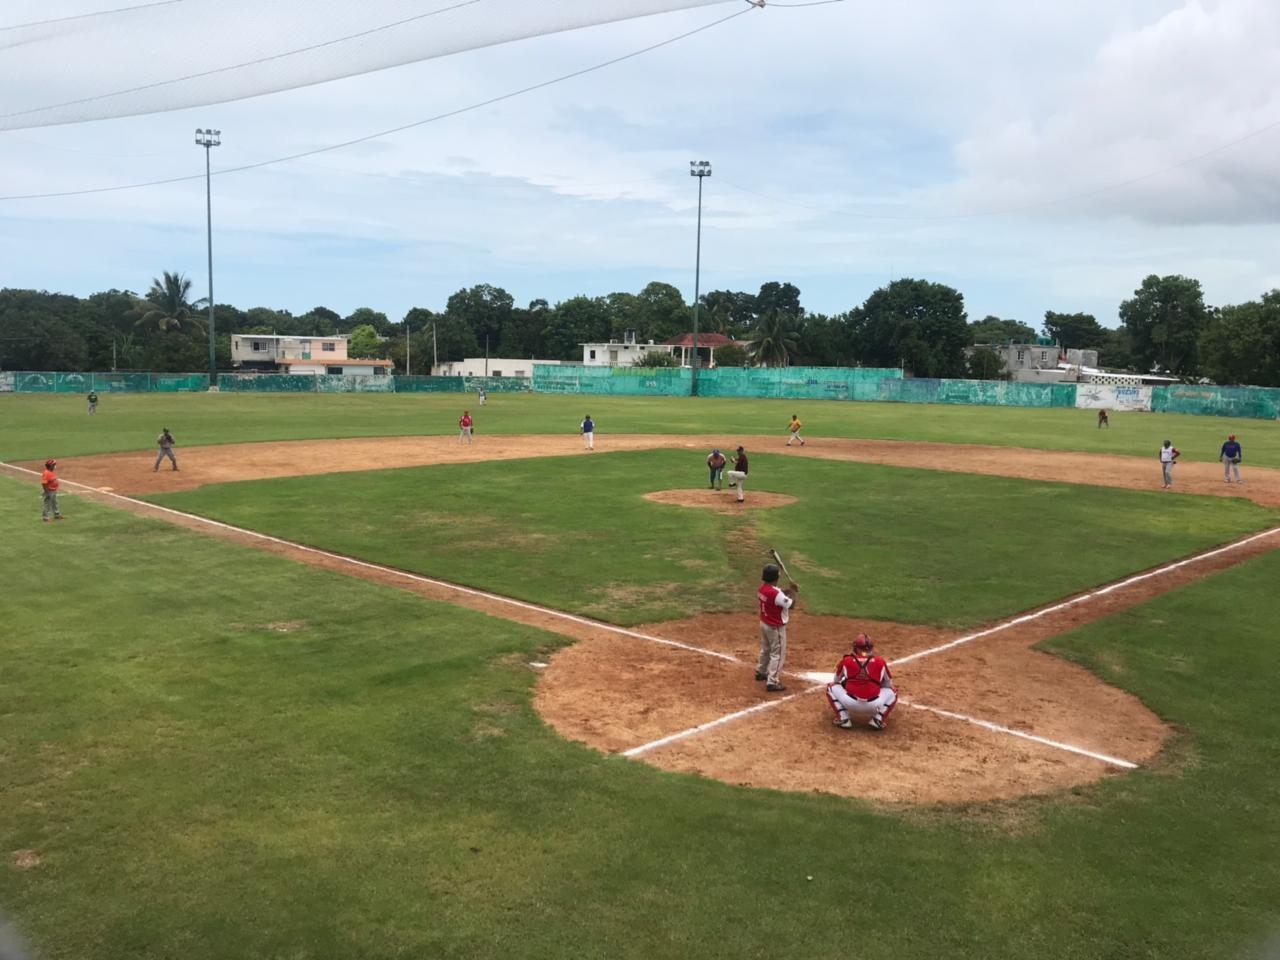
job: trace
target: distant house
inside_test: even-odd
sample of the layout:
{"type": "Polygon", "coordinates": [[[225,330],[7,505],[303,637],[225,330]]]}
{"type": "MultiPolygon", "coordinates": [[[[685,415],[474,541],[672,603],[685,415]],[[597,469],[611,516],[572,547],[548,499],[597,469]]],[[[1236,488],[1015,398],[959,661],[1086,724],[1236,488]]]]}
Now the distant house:
{"type": "Polygon", "coordinates": [[[1003,361],[1005,373],[1012,381],[1050,383],[1090,383],[1115,386],[1165,385],[1179,382],[1177,378],[1148,373],[1126,372],[1109,373],[1098,368],[1099,352],[1093,349],[1062,349],[1055,341],[1039,337],[1035,343],[1009,343],[989,345],[1003,361]]]}
{"type": "MultiPolygon", "coordinates": [[[[718,333],[705,332],[697,334],[697,353],[700,367],[715,368],[714,353],[716,349],[730,345],[745,347],[744,344],[718,333]]],[[[693,333],[686,333],[664,342],[664,346],[670,347],[673,352],[679,351],[680,367],[691,367],[694,354],[693,333]]]]}
{"type": "Polygon", "coordinates": [[[562,361],[484,357],[474,357],[456,361],[448,361],[435,364],[431,369],[432,376],[465,377],[505,377],[528,378],[532,376],[533,365],[560,364],[562,361]]]}
{"type": "Polygon", "coordinates": [[[342,335],[323,337],[305,337],[250,334],[234,334],[232,338],[232,366],[243,372],[364,376],[375,375],[387,375],[392,369],[392,361],[383,359],[355,359],[347,356],[349,337],[342,335]]]}
{"type": "Polygon", "coordinates": [[[655,344],[651,339],[646,343],[637,343],[636,331],[628,330],[621,341],[615,339],[607,342],[582,343],[583,355],[582,363],[587,366],[602,366],[625,367],[636,366],[652,352],[673,354],[672,348],[664,344],[655,344]]]}

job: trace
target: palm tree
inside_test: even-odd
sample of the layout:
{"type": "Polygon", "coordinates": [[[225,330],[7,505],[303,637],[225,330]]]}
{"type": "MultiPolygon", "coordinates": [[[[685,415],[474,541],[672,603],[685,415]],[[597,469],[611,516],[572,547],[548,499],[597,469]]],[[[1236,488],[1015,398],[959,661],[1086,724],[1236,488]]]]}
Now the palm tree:
{"type": "Polygon", "coordinates": [[[760,317],[748,341],[748,354],[754,364],[769,367],[783,367],[788,365],[791,355],[799,351],[797,334],[794,328],[794,318],[780,310],[774,309],[760,317]]]}
{"type": "Polygon", "coordinates": [[[161,279],[154,279],[145,299],[139,300],[135,307],[135,313],[138,317],[137,326],[154,326],[161,332],[178,331],[186,324],[200,329],[203,325],[196,311],[206,302],[202,299],[192,303],[188,301],[192,281],[181,274],[165,271],[161,279]]]}

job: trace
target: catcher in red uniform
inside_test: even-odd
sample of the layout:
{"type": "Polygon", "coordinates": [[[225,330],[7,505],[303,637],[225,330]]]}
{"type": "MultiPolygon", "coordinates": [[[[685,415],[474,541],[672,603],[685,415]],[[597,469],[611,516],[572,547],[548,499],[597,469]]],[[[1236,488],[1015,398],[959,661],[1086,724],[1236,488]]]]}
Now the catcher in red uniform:
{"type": "Polygon", "coordinates": [[[872,639],[865,634],[860,634],[854,641],[852,653],[845,655],[837,666],[833,680],[827,687],[826,693],[835,715],[834,725],[850,730],[854,725],[851,715],[868,718],[868,725],[877,730],[883,730],[888,716],[896,703],[897,696],[888,665],[882,657],[875,655],[872,639]]]}

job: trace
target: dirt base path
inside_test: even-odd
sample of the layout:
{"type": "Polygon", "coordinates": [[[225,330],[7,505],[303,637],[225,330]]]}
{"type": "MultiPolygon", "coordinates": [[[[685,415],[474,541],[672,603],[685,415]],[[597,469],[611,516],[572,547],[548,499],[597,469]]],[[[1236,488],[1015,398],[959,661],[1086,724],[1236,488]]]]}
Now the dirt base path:
{"type": "MultiPolygon", "coordinates": [[[[753,615],[706,615],[631,631],[221,525],[117,496],[189,489],[239,480],[554,455],[600,456],[616,450],[686,448],[700,457],[724,438],[648,436],[601,437],[595,452],[584,451],[577,437],[492,437],[464,447],[451,438],[396,438],[227,445],[179,450],[180,472],[152,472],[153,452],[64,459],[59,467],[68,491],[311,564],[555,632],[579,642],[557,654],[538,685],[534,705],[565,736],[613,753],[633,750],[758,704],[761,711],[643,753],[654,765],[753,786],[820,791],[894,802],[961,803],[1057,791],[1117,772],[1115,765],[932,712],[949,711],[1138,764],[1151,763],[1171,731],[1137,700],[1067,661],[1029,649],[1044,640],[1280,546],[1278,535],[1111,590],[953,649],[912,660],[914,655],[956,639],[954,632],[854,619],[797,615],[789,655],[791,698],[776,706],[753,679],[757,627],[753,615]],[[869,631],[890,661],[909,659],[894,671],[904,697],[885,733],[834,729],[824,697],[803,674],[829,673],[852,635],[869,631]],[[655,642],[655,638],[700,648],[701,652],[655,642]],[[879,772],[869,779],[858,767],[879,772]]],[[[818,441],[796,449],[772,437],[737,439],[752,451],[1141,489],[1156,487],[1159,466],[1144,459],[999,448],[855,440],[818,441]]],[[[1177,492],[1247,497],[1268,506],[1280,505],[1280,471],[1250,470],[1245,486],[1225,485],[1216,464],[1180,464],[1177,492]]],[[[756,510],[779,506],[792,498],[748,490],[748,503],[740,509],[724,494],[701,490],[657,492],[651,499],[695,508],[756,510]]]]}
{"type": "MultiPolygon", "coordinates": [[[[599,456],[627,450],[687,449],[701,461],[713,446],[728,450],[742,443],[749,452],[777,454],[1144,490],[1160,490],[1160,468],[1156,457],[1144,458],[971,445],[953,445],[881,440],[821,439],[790,449],[776,436],[727,438],[720,436],[608,435],[597,437],[595,452],[585,451],[579,438],[573,435],[479,436],[472,445],[460,445],[454,437],[402,437],[309,441],[289,441],[182,448],[176,450],[181,470],[175,474],[166,463],[159,472],[153,472],[154,451],[65,458],[59,461],[60,475],[69,480],[130,495],[189,490],[205,485],[247,480],[548,456],[599,456]]],[[[1219,463],[1183,462],[1176,467],[1174,493],[1243,497],[1269,507],[1280,506],[1280,470],[1246,467],[1244,485],[1224,484],[1219,463]]],[[[37,461],[20,465],[39,470],[37,461]]]]}

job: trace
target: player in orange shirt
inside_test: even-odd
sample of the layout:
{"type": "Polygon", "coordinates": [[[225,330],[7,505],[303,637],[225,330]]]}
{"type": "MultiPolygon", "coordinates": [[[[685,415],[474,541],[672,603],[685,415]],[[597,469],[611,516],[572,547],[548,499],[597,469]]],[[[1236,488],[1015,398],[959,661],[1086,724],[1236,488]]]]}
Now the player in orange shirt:
{"type": "Polygon", "coordinates": [[[57,460],[49,459],[45,463],[41,478],[43,498],[42,520],[46,522],[63,519],[58,502],[59,481],[56,472],[57,460]]]}

